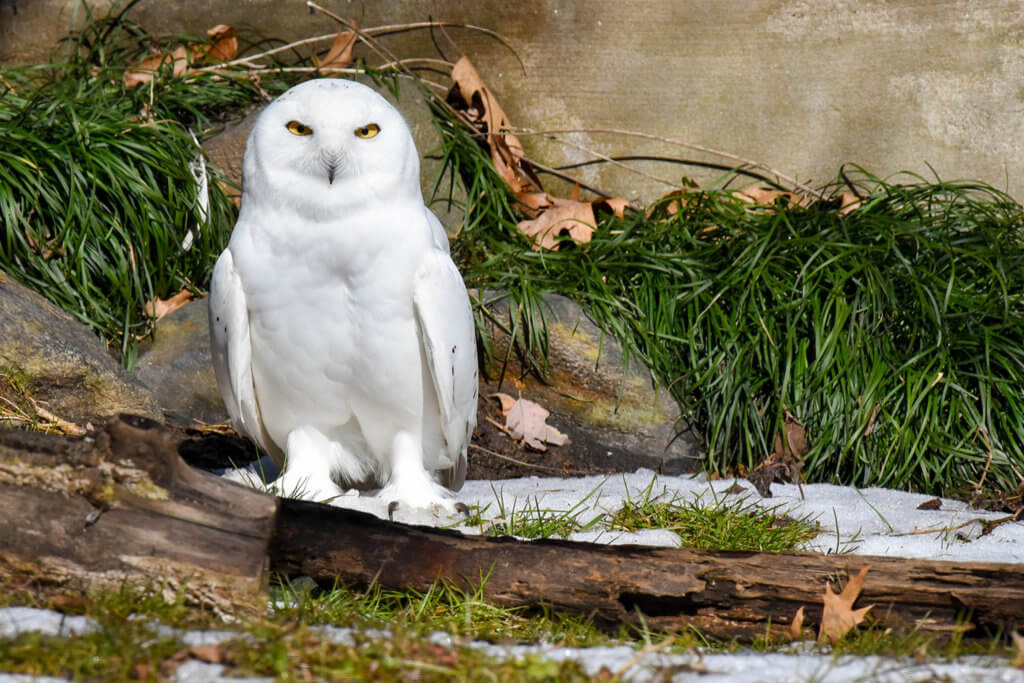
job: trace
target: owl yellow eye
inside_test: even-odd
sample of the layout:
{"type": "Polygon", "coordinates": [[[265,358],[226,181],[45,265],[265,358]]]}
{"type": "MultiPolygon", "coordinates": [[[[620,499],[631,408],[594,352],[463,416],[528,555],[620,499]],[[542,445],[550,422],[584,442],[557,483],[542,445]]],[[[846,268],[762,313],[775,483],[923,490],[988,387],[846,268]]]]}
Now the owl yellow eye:
{"type": "Polygon", "coordinates": [[[380,132],[380,127],[374,123],[370,123],[365,126],[355,129],[355,135],[360,138],[367,139],[375,137],[380,132]]]}
{"type": "Polygon", "coordinates": [[[307,136],[312,134],[313,130],[300,122],[292,120],[286,124],[286,128],[293,134],[300,136],[307,136]]]}

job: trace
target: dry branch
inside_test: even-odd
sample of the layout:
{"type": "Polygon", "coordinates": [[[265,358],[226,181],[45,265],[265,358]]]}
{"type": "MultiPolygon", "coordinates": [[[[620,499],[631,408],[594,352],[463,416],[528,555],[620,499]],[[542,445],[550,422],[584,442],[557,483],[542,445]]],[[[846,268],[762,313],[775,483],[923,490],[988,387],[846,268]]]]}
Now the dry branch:
{"type": "Polygon", "coordinates": [[[587,614],[608,623],[636,620],[640,611],[648,626],[670,628],[689,625],[721,638],[752,638],[770,631],[782,636],[799,608],[804,605],[806,624],[819,624],[822,614],[822,597],[826,583],[843,584],[868,563],[872,570],[857,604],[876,604],[871,616],[884,626],[943,633],[973,627],[988,633],[1024,625],[1024,565],[992,563],[956,563],[897,558],[799,553],[715,552],[547,541],[522,542],[506,538],[483,539],[447,531],[388,523],[366,514],[283,499],[270,552],[271,568],[282,573],[307,575],[326,583],[336,579],[362,586],[374,580],[383,587],[425,590],[438,578],[468,588],[483,585],[485,598],[501,606],[549,606],[587,614]]]}

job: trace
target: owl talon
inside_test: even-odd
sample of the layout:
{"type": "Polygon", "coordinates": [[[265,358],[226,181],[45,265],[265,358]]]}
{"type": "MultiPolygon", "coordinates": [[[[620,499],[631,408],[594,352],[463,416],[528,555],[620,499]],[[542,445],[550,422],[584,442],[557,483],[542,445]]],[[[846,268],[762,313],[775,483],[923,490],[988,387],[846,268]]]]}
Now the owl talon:
{"type": "Polygon", "coordinates": [[[399,506],[399,501],[392,501],[388,503],[387,509],[389,521],[394,521],[394,513],[398,510],[399,506]]]}
{"type": "Polygon", "coordinates": [[[465,517],[469,517],[470,512],[469,507],[466,503],[460,502],[456,502],[454,506],[456,511],[461,514],[465,517]]]}

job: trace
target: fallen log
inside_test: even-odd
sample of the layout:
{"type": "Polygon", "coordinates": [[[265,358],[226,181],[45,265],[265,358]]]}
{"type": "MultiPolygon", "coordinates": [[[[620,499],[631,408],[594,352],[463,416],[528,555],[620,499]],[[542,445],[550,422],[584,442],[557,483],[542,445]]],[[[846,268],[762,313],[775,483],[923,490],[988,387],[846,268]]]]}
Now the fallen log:
{"type": "Polygon", "coordinates": [[[822,616],[822,596],[827,582],[837,589],[866,564],[871,568],[857,606],[873,604],[874,622],[906,631],[996,633],[1024,625],[1024,564],[958,563],[885,557],[804,553],[715,552],[630,546],[611,546],[548,540],[522,542],[508,538],[480,538],[432,528],[397,525],[366,514],[294,500],[282,500],[270,550],[270,568],[287,575],[307,575],[321,582],[341,581],[363,586],[373,581],[384,587],[426,590],[438,578],[468,590],[482,587],[484,599],[503,606],[540,606],[588,614],[605,623],[643,620],[649,627],[673,629],[689,625],[715,637],[749,639],[769,633],[784,634],[800,606],[805,606],[805,625],[817,627],[822,616]]]}
{"type": "Polygon", "coordinates": [[[189,467],[177,454],[177,441],[167,429],[145,418],[122,417],[90,437],[74,438],[10,429],[0,431],[0,515],[7,523],[0,526],[0,576],[8,585],[45,586],[70,590],[86,590],[98,587],[115,588],[127,581],[154,580],[171,595],[182,590],[191,601],[226,613],[240,606],[257,606],[267,585],[266,553],[277,507],[277,499],[189,467]]]}
{"type": "Polygon", "coordinates": [[[294,500],[280,500],[190,468],[179,457],[180,439],[151,422],[127,417],[107,425],[89,440],[7,431],[0,432],[0,511],[9,523],[0,529],[0,579],[18,578],[86,586],[96,582],[153,579],[188,587],[198,598],[228,611],[235,604],[252,604],[264,598],[267,572],[310,576],[320,582],[425,591],[438,579],[469,589],[482,588],[485,599],[503,606],[542,606],[587,614],[604,623],[640,620],[656,628],[696,627],[710,636],[745,639],[786,631],[799,607],[805,607],[805,625],[811,629],[820,622],[825,583],[837,589],[866,564],[872,566],[856,606],[876,605],[870,614],[876,623],[901,629],[982,635],[1024,626],[1024,564],[958,563],[882,557],[796,553],[715,552],[466,536],[456,532],[391,523],[360,512],[294,500]]]}

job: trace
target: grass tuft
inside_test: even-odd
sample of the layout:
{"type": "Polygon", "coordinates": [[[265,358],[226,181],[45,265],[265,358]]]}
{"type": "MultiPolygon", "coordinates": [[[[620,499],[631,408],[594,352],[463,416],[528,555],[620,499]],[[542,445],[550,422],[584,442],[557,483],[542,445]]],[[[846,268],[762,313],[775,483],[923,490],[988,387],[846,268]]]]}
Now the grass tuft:
{"type": "Polygon", "coordinates": [[[645,363],[678,400],[686,422],[707,448],[707,469],[721,474],[755,466],[772,453],[789,415],[806,428],[809,446],[801,469],[808,480],[964,495],[986,489],[1018,504],[1024,469],[1024,224],[1024,208],[1008,196],[980,182],[885,181],[861,171],[847,173],[828,191],[834,199],[806,207],[780,201],[770,206],[754,205],[726,190],[693,190],[656,203],[647,214],[601,215],[592,241],[580,246],[564,240],[559,251],[534,251],[517,229],[508,189],[489,165],[489,155],[476,139],[437,109],[446,170],[467,187],[466,225],[455,250],[470,286],[508,291],[521,316],[518,351],[542,359],[546,343],[541,294],[556,293],[575,299],[596,322],[645,363]],[[840,215],[838,194],[851,190],[863,199],[859,209],[840,215]]]}
{"type": "Polygon", "coordinates": [[[205,218],[199,205],[197,182],[190,167],[201,154],[192,134],[201,138],[216,126],[225,112],[238,110],[259,98],[259,89],[248,77],[202,73],[173,78],[170,63],[147,85],[128,89],[123,83],[125,65],[134,63],[149,50],[152,38],[121,15],[90,23],[84,31],[69,38],[69,62],[0,70],[0,126],[4,131],[4,144],[0,152],[0,267],[14,278],[50,299],[118,347],[125,365],[133,366],[136,341],[149,333],[153,321],[145,312],[145,302],[174,295],[183,289],[201,291],[208,282],[216,256],[225,245],[236,211],[221,187],[222,177],[208,166],[209,211],[205,218]],[[199,232],[190,250],[181,249],[188,231],[199,232]]]}

